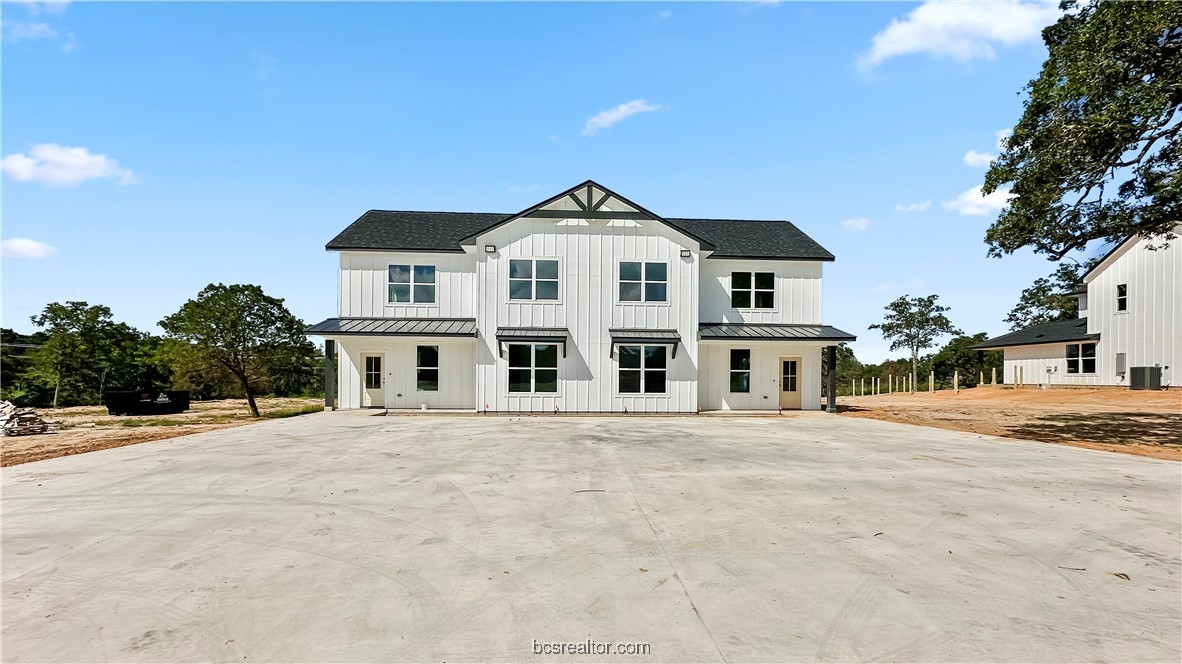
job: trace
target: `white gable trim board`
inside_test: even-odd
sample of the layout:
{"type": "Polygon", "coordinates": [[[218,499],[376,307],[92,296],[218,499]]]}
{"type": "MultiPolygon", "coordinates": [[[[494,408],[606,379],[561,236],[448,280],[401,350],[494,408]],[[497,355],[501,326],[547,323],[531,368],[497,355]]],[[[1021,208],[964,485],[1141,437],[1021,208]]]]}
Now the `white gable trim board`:
{"type": "MultiPolygon", "coordinates": [[[[822,262],[833,257],[818,246],[817,259],[710,259],[714,247],[599,185],[584,184],[507,220],[496,223],[461,240],[463,251],[385,251],[379,246],[340,251],[338,316],[308,330],[335,343],[335,398],[342,408],[455,409],[497,412],[694,412],[704,409],[776,410],[783,402],[799,409],[822,408],[821,366],[823,350],[837,340],[787,338],[756,341],[720,339],[699,342],[699,326],[708,323],[820,326],[822,262]],[[774,306],[733,308],[730,283],[735,272],[761,273],[761,283],[774,281],[774,306]],[[392,302],[390,265],[408,266],[418,278],[433,279],[434,301],[392,302]],[[732,392],[729,347],[751,348],[750,391],[732,392]],[[438,347],[438,389],[418,390],[417,348],[438,347]],[[474,319],[475,334],[465,337],[435,336],[435,332],[459,327],[390,324],[410,319],[474,319]],[[395,330],[388,335],[346,334],[340,330],[395,330]],[[380,355],[382,386],[374,387],[376,362],[380,355]],[[550,283],[529,288],[529,276],[550,283]],[[398,335],[398,330],[418,330],[421,336],[398,335]],[[523,281],[511,295],[510,280],[523,281]],[[792,386],[792,393],[782,394],[781,383],[792,386]]],[[[408,246],[414,239],[393,238],[391,245],[408,246]]],[[[411,281],[399,267],[399,283],[411,281]]],[[[399,297],[405,299],[408,286],[399,286],[399,297]]]]}

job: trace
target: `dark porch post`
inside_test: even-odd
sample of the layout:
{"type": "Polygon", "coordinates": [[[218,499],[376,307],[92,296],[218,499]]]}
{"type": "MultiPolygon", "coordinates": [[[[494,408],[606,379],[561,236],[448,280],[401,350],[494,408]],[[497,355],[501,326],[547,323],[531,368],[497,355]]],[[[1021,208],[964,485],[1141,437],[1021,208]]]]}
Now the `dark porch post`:
{"type": "Polygon", "coordinates": [[[324,392],[325,410],[335,410],[336,375],[335,344],[334,340],[325,340],[324,392]]]}
{"type": "Polygon", "coordinates": [[[836,377],[836,345],[827,346],[827,363],[828,367],[827,380],[827,391],[828,395],[827,404],[829,413],[836,413],[836,388],[837,384],[836,377]]]}

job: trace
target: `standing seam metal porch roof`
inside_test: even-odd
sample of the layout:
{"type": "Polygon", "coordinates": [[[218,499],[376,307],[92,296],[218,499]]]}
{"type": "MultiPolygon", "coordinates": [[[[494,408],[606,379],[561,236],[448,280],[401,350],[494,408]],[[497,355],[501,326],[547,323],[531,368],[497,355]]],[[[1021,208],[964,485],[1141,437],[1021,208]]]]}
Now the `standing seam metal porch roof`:
{"type": "Polygon", "coordinates": [[[305,334],[324,336],[347,335],[389,336],[440,336],[477,337],[476,319],[472,318],[384,318],[347,317],[343,318],[330,318],[304,329],[305,334]]]}
{"type": "Polygon", "coordinates": [[[855,341],[856,337],[837,328],[825,325],[779,324],[744,323],[701,323],[699,327],[699,339],[704,340],[728,339],[796,341],[855,341]]]}

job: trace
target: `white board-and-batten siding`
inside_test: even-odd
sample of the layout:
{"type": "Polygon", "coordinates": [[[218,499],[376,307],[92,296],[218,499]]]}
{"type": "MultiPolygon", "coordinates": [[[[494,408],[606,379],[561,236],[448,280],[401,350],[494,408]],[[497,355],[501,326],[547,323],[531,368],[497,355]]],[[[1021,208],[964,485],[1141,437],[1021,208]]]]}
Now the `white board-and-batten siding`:
{"type": "MultiPolygon", "coordinates": [[[[1163,382],[1178,384],[1177,362],[1182,360],[1182,240],[1181,236],[1170,242],[1168,248],[1148,249],[1149,245],[1162,244],[1139,240],[1092,276],[1088,282],[1087,308],[1089,332],[1099,332],[1101,337],[1097,350],[1097,372],[1103,384],[1127,384],[1127,375],[1123,382],[1116,373],[1116,353],[1126,353],[1126,367],[1162,365],[1171,369],[1163,371],[1163,382]],[[1126,311],[1117,311],[1117,287],[1120,283],[1128,286],[1128,306],[1126,311]]],[[[1175,232],[1182,235],[1182,225],[1175,232]]]]}
{"type": "Polygon", "coordinates": [[[375,404],[375,407],[420,409],[423,404],[432,409],[475,409],[476,344],[474,339],[430,337],[358,337],[338,337],[338,394],[342,408],[362,408],[363,370],[363,355],[380,354],[383,358],[384,390],[385,404],[375,404]],[[416,351],[419,345],[439,347],[439,389],[435,391],[417,391],[416,351]]]}
{"type": "Polygon", "coordinates": [[[476,257],[478,292],[476,315],[482,334],[479,342],[477,392],[478,408],[501,411],[623,412],[692,412],[697,408],[696,379],[698,304],[695,263],[700,260],[697,242],[656,221],[593,221],[556,223],[546,219],[521,219],[485,233],[477,239],[482,250],[476,257]],[[569,328],[566,358],[559,357],[558,390],[555,394],[508,394],[508,357],[500,357],[495,329],[513,327],[569,328]],[[618,364],[611,350],[610,328],[676,329],[682,338],[675,359],[667,352],[667,390],[664,395],[618,393],[618,364]],[[511,259],[558,259],[560,278],[557,302],[516,301],[508,299],[508,272],[511,259]],[[620,303],[618,296],[618,263],[631,260],[667,263],[668,279],[666,303],[620,303]],[[495,245],[496,253],[483,252],[484,245],[495,245]],[[687,259],[679,255],[684,248],[693,252],[687,259]]]}
{"type": "Polygon", "coordinates": [[[340,286],[339,315],[343,317],[386,317],[409,318],[451,317],[474,317],[474,304],[476,300],[475,257],[462,253],[343,251],[340,256],[340,286]],[[432,304],[424,303],[388,303],[388,269],[390,265],[434,265],[436,272],[436,302],[432,304]]]}
{"type": "Polygon", "coordinates": [[[701,305],[703,322],[821,324],[822,262],[813,261],[721,259],[706,259],[701,266],[701,305]],[[733,272],[769,272],[775,274],[775,307],[770,309],[737,309],[731,306],[731,281],[733,272]]]}

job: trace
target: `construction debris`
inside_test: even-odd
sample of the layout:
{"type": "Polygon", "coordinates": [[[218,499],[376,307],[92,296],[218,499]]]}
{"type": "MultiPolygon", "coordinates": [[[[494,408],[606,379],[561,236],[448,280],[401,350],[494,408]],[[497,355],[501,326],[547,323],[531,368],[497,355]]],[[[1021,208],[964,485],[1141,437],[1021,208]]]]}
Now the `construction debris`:
{"type": "Polygon", "coordinates": [[[7,401],[1,401],[0,406],[0,425],[5,436],[33,435],[31,434],[56,433],[59,429],[59,423],[52,421],[48,421],[39,416],[35,410],[26,408],[17,408],[7,401]]]}

